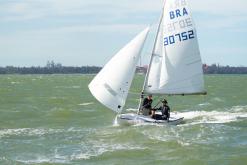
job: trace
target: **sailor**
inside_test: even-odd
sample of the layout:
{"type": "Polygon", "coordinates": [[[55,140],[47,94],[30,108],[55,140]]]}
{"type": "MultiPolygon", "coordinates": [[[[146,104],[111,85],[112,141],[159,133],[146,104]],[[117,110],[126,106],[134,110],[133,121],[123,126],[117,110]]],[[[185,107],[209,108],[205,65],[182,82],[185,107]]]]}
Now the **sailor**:
{"type": "Polygon", "coordinates": [[[143,101],[142,106],[140,112],[142,114],[145,116],[153,115],[152,114],[152,105],[153,99],[152,101],[152,96],[150,93],[143,101]]]}
{"type": "Polygon", "coordinates": [[[162,106],[156,109],[157,110],[161,110],[161,115],[155,114],[153,118],[157,120],[169,120],[170,116],[170,106],[169,108],[168,103],[166,99],[165,98],[162,102],[162,106]]]}

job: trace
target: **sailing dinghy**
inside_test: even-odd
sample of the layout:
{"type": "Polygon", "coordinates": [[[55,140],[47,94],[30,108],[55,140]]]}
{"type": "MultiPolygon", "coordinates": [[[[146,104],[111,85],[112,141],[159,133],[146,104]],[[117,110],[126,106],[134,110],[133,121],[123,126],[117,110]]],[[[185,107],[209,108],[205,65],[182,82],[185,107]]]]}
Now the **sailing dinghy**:
{"type": "MultiPolygon", "coordinates": [[[[183,95],[194,95],[205,94],[202,66],[195,25],[192,19],[191,11],[189,9],[187,0],[165,0],[164,5],[159,23],[150,62],[145,78],[138,108],[140,110],[144,95],[152,94],[153,95],[183,95]]],[[[131,113],[125,114],[121,114],[123,108],[126,100],[131,83],[134,77],[137,64],[140,58],[140,54],[148,34],[150,28],[147,28],[139,34],[113,57],[96,76],[89,85],[90,91],[97,100],[110,109],[118,113],[118,118],[121,122],[136,123],[140,123],[179,124],[184,118],[172,113],[168,121],[166,120],[156,120],[148,116],[131,113]]]]}

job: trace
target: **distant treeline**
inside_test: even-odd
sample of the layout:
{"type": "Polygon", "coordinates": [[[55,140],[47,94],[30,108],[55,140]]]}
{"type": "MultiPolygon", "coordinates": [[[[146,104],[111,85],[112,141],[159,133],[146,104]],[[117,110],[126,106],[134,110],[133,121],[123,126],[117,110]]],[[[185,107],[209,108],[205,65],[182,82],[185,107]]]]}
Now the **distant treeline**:
{"type": "Polygon", "coordinates": [[[204,74],[247,74],[247,67],[237,67],[225,66],[221,66],[218,64],[219,65],[213,64],[209,66],[205,64],[204,63],[203,68],[204,74]]]}
{"type": "Polygon", "coordinates": [[[84,66],[80,67],[66,66],[61,66],[63,65],[59,63],[55,63],[52,61],[48,61],[46,66],[44,67],[39,67],[41,66],[35,67],[13,67],[15,66],[0,67],[0,74],[93,74],[98,73],[101,69],[101,67],[93,66],[84,66]]]}
{"type": "MultiPolygon", "coordinates": [[[[39,67],[13,67],[15,66],[0,67],[0,74],[95,74],[99,72],[102,68],[101,67],[93,66],[71,67],[73,66],[61,66],[63,65],[59,63],[55,63],[52,61],[48,61],[46,66],[42,67],[38,66],[39,67]]],[[[209,65],[204,64],[203,67],[204,74],[247,74],[247,67],[240,67],[222,66],[214,64],[209,66],[209,65]]],[[[139,73],[146,73],[147,67],[137,67],[136,72],[139,73]]]]}
{"type": "MultiPolygon", "coordinates": [[[[247,74],[247,67],[237,67],[225,66],[221,66],[218,64],[219,65],[213,64],[211,65],[203,64],[203,70],[204,74],[247,74]]],[[[148,67],[147,66],[145,67],[137,67],[136,72],[139,73],[146,73],[148,67]]]]}

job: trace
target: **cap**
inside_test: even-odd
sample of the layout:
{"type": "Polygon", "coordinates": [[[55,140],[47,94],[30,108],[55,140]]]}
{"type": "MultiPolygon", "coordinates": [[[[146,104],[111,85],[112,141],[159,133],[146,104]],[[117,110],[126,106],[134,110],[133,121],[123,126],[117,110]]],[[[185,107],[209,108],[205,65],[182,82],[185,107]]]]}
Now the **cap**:
{"type": "Polygon", "coordinates": [[[164,103],[168,103],[166,99],[165,99],[161,102],[164,103]]]}

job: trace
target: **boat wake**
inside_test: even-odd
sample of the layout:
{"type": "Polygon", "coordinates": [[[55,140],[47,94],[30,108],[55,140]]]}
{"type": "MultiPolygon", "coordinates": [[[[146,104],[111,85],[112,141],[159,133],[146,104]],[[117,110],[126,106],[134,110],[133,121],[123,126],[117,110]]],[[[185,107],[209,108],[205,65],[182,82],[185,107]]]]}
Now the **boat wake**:
{"type": "Polygon", "coordinates": [[[246,119],[247,117],[247,106],[235,106],[229,109],[225,109],[221,110],[222,109],[211,111],[194,111],[182,112],[178,112],[177,115],[185,117],[184,118],[186,123],[190,125],[196,124],[207,123],[227,123],[234,122],[238,120],[246,119]]]}

